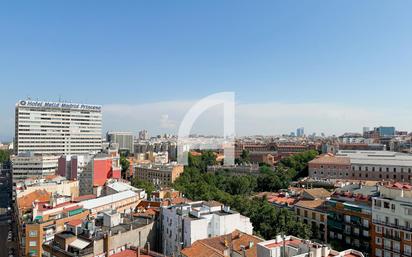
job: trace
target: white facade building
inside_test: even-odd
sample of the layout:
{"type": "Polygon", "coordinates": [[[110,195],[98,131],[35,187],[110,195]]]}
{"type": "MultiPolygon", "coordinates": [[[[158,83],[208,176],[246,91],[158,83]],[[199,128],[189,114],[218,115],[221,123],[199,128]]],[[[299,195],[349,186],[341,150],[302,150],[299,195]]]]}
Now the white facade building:
{"type": "Polygon", "coordinates": [[[102,121],[101,106],[97,105],[46,102],[26,100],[21,100],[16,104],[15,115],[15,153],[30,152],[61,155],[64,154],[82,154],[95,153],[100,151],[102,147],[101,129],[102,125],[102,121]]]}
{"type": "Polygon", "coordinates": [[[11,157],[12,167],[12,174],[13,182],[22,181],[29,178],[40,178],[51,175],[54,175],[57,169],[58,165],[58,160],[59,156],[55,155],[49,155],[29,153],[22,153],[18,155],[11,157]]]}
{"type": "Polygon", "coordinates": [[[332,249],[325,245],[313,242],[299,238],[291,236],[287,236],[283,237],[279,235],[275,239],[258,243],[257,246],[257,257],[324,257],[364,257],[363,253],[355,250],[350,249],[346,250],[340,252],[332,249]]]}
{"type": "Polygon", "coordinates": [[[372,214],[373,222],[375,229],[375,244],[373,256],[382,257],[391,256],[392,253],[397,253],[393,256],[412,256],[412,186],[408,184],[396,183],[389,185],[380,187],[380,197],[373,197],[372,214]]]}
{"type": "Polygon", "coordinates": [[[236,230],[249,234],[253,234],[253,227],[249,218],[241,215],[237,212],[230,210],[230,208],[217,202],[206,202],[201,201],[161,208],[162,216],[162,224],[163,246],[164,254],[168,256],[179,256],[180,250],[186,247],[190,247],[195,241],[211,237],[220,236],[231,233],[236,230]]]}

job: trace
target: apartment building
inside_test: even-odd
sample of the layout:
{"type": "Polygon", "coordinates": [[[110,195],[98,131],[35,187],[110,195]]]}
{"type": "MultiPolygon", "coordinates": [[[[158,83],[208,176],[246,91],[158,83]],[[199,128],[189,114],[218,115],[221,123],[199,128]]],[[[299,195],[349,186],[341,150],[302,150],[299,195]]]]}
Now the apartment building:
{"type": "Polygon", "coordinates": [[[322,188],[316,188],[314,189],[310,189],[304,190],[301,194],[301,199],[292,206],[297,217],[297,220],[307,224],[311,225],[312,229],[312,238],[327,242],[328,233],[327,232],[327,216],[328,216],[326,204],[325,203],[327,198],[332,194],[326,190],[322,188]]]}
{"type": "MultiPolygon", "coordinates": [[[[44,251],[44,256],[67,257],[77,256],[82,257],[124,256],[134,256],[131,255],[123,255],[131,253],[130,248],[149,248],[155,244],[156,231],[154,221],[146,217],[134,217],[113,211],[102,212],[96,220],[85,220],[69,224],[64,231],[57,233],[51,241],[47,242],[43,245],[44,251]]],[[[139,250],[134,250],[134,255],[138,257],[139,250]]],[[[140,255],[143,256],[153,256],[153,255],[145,251],[149,255],[140,255]]],[[[154,256],[162,256],[160,254],[154,256]]]]}
{"type": "Polygon", "coordinates": [[[373,256],[370,251],[372,243],[371,242],[372,216],[372,197],[379,195],[378,186],[367,186],[359,184],[351,184],[335,191],[330,198],[326,200],[327,211],[328,215],[327,219],[328,241],[331,245],[336,245],[338,249],[353,248],[364,252],[366,256],[373,256]]]}
{"type": "Polygon", "coordinates": [[[32,152],[28,152],[22,153],[11,157],[12,167],[12,175],[13,183],[19,182],[29,178],[43,178],[47,176],[54,175],[57,169],[58,165],[58,160],[59,156],[55,155],[40,154],[36,154],[32,152]]]}
{"type": "Polygon", "coordinates": [[[108,179],[121,179],[121,173],[120,158],[117,154],[111,153],[99,153],[94,155],[88,163],[79,177],[80,195],[94,194],[100,196],[102,193],[103,187],[108,179]]]}
{"type": "Polygon", "coordinates": [[[79,176],[83,171],[93,156],[94,155],[63,155],[59,157],[58,162],[58,168],[56,174],[57,174],[68,179],[74,180],[79,178],[79,176]]]}
{"type": "Polygon", "coordinates": [[[42,256],[43,251],[42,248],[42,244],[53,239],[55,233],[62,232],[65,228],[65,224],[73,220],[83,219],[89,215],[89,211],[84,209],[81,204],[69,202],[67,197],[60,196],[62,197],[52,197],[49,202],[34,202],[34,207],[30,215],[26,214],[21,217],[20,227],[21,231],[20,243],[21,253],[25,256],[42,256]]]}
{"type": "Polygon", "coordinates": [[[172,163],[168,164],[138,164],[133,168],[135,168],[135,172],[134,176],[141,180],[147,181],[159,186],[169,186],[182,174],[184,170],[184,166],[179,164],[172,163]]]}
{"type": "Polygon", "coordinates": [[[380,187],[380,196],[374,197],[372,209],[373,219],[372,242],[372,255],[379,257],[389,257],[412,256],[412,188],[411,184],[397,183],[385,185],[380,187]]]}
{"type": "Polygon", "coordinates": [[[165,255],[169,256],[173,255],[178,256],[182,248],[190,247],[195,241],[213,237],[220,236],[231,233],[236,230],[249,234],[253,234],[253,227],[249,219],[235,211],[231,210],[228,206],[224,206],[220,203],[212,201],[208,202],[199,202],[184,203],[161,208],[163,244],[163,251],[165,255]]]}
{"type": "Polygon", "coordinates": [[[364,257],[363,252],[351,249],[347,249],[340,251],[334,250],[327,246],[326,245],[313,242],[299,238],[291,236],[279,236],[275,239],[258,243],[257,246],[257,257],[286,257],[284,256],[293,257],[293,256],[300,257],[364,257]]]}
{"type": "Polygon", "coordinates": [[[13,193],[14,198],[19,198],[39,190],[44,190],[50,194],[69,195],[75,197],[79,197],[79,182],[76,180],[68,180],[62,176],[51,176],[39,179],[27,179],[16,183],[13,193]]]}
{"type": "Polygon", "coordinates": [[[102,122],[101,105],[96,105],[54,102],[48,102],[25,100],[21,100],[17,102],[15,110],[15,153],[30,152],[61,155],[64,154],[83,154],[96,153],[100,151],[102,147],[101,130],[102,122]]]}

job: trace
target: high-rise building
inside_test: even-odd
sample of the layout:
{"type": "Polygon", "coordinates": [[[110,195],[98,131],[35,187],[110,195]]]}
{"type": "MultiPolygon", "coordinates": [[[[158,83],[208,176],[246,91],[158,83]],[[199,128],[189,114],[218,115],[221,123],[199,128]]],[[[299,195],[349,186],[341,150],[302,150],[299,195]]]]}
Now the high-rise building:
{"type": "Polygon", "coordinates": [[[395,127],[387,127],[381,126],[376,128],[375,129],[375,130],[378,134],[380,137],[391,137],[395,136],[395,127]]]}
{"type": "Polygon", "coordinates": [[[148,131],[146,130],[141,130],[139,133],[139,140],[145,140],[149,139],[148,131]]]}
{"type": "Polygon", "coordinates": [[[107,141],[111,144],[115,143],[120,151],[127,151],[130,153],[134,153],[134,137],[132,133],[128,132],[108,132],[107,135],[107,141]]]}
{"type": "Polygon", "coordinates": [[[16,103],[15,114],[15,150],[16,154],[24,152],[32,152],[46,154],[55,154],[59,155],[66,154],[82,154],[95,153],[100,151],[102,147],[101,129],[102,125],[101,105],[95,105],[54,102],[50,102],[22,100],[16,103]]]}
{"type": "Polygon", "coordinates": [[[296,136],[299,137],[303,137],[304,135],[304,129],[302,126],[300,129],[299,127],[296,131],[296,136]]]}

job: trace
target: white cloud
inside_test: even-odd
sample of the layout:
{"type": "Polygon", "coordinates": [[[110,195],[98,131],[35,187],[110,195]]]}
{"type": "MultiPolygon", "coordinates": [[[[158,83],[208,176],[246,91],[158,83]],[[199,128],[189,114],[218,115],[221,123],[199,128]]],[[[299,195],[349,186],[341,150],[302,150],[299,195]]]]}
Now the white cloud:
{"type": "MultiPolygon", "coordinates": [[[[263,134],[272,135],[290,132],[301,126],[305,127],[305,132],[324,132],[328,134],[339,134],[349,131],[361,131],[363,126],[393,125],[400,129],[410,130],[410,121],[409,114],[405,111],[387,107],[377,108],[357,106],[353,106],[325,103],[301,103],[295,104],[275,102],[269,103],[236,104],[236,133],[240,135],[263,134]]],[[[103,107],[104,127],[107,129],[136,131],[145,128],[154,133],[176,133],[180,122],[194,101],[168,101],[131,105],[107,105],[103,107]]],[[[222,107],[215,107],[203,114],[196,123],[193,129],[193,133],[213,134],[220,135],[222,131],[222,107]]]]}

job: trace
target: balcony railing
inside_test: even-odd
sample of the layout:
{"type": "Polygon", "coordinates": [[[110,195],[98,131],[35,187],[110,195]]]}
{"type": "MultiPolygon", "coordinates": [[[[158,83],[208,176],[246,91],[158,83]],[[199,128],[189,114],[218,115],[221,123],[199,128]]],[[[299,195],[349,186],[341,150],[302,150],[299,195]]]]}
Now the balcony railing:
{"type": "Polygon", "coordinates": [[[383,234],[383,237],[386,238],[397,241],[401,241],[401,237],[397,235],[385,234],[383,234]]]}
{"type": "Polygon", "coordinates": [[[373,222],[373,223],[386,226],[394,228],[403,230],[412,232],[412,227],[402,226],[401,225],[388,222],[378,220],[374,219],[373,222]]]}

